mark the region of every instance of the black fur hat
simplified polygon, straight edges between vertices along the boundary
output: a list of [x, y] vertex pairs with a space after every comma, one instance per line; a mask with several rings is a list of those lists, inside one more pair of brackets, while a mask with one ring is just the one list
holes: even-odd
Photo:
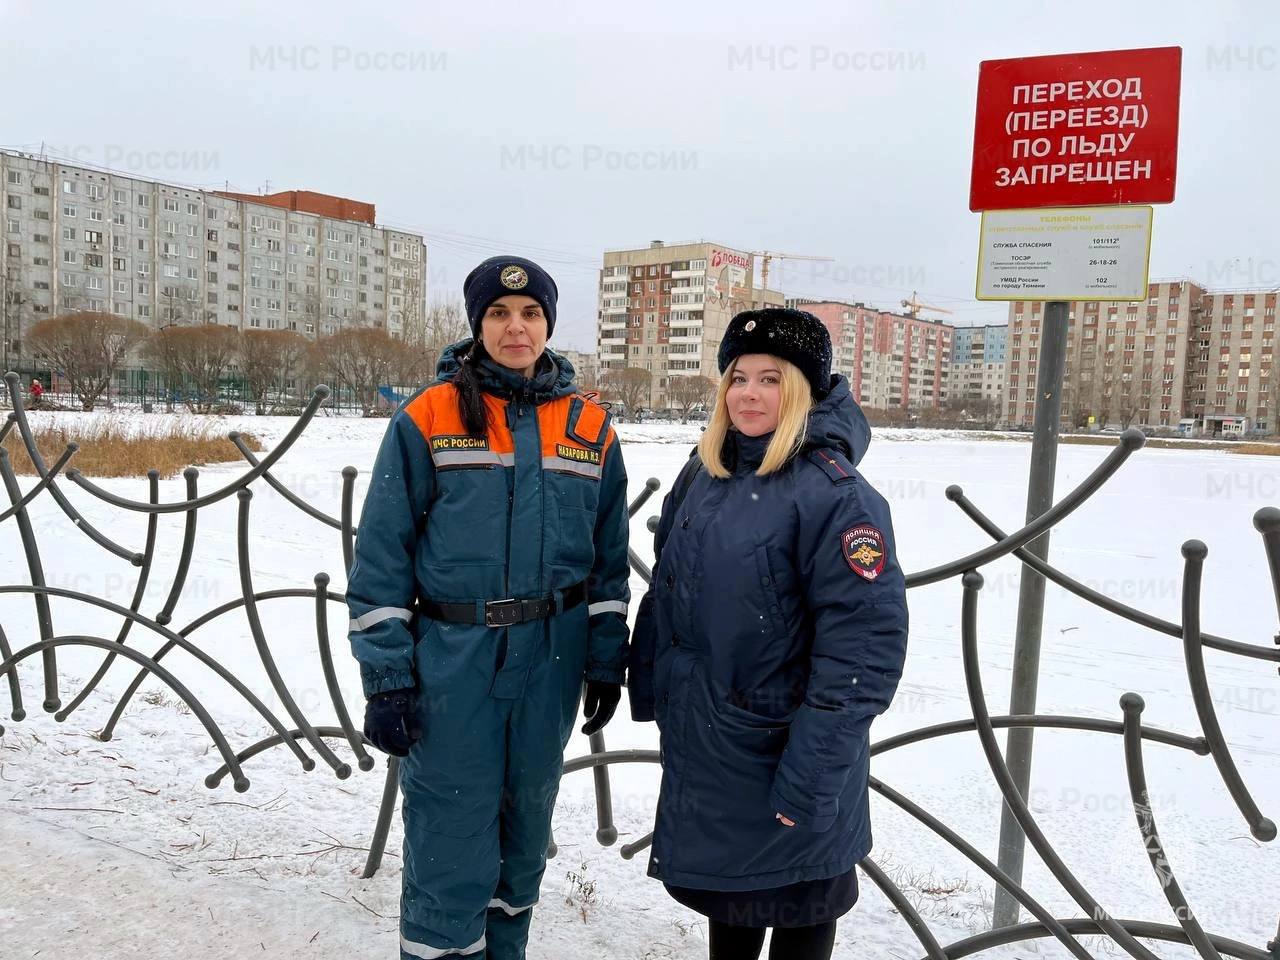
[[745, 354], [769, 354], [786, 360], [798, 367], [809, 382], [815, 399], [823, 399], [830, 389], [832, 350], [830, 335], [825, 325], [814, 315], [805, 311], [779, 308], [766, 308], [739, 313], [733, 317], [728, 326], [718, 352], [718, 364], [721, 375], [736, 358]]

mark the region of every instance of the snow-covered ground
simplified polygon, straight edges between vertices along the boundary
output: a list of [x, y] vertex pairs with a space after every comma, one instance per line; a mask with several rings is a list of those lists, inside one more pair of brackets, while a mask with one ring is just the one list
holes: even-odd
[[[359, 880], [382, 786], [382, 766], [339, 782], [323, 764], [306, 774], [288, 751], [278, 748], [247, 761], [248, 794], [202, 784], [220, 762], [200, 724], [159, 683], [147, 682], [109, 743], [94, 738], [136, 669], [119, 660], [97, 693], [61, 725], [42, 712], [40, 665], [31, 659], [20, 670], [29, 718], [10, 723], [6, 706], [0, 764], [0, 956], [166, 957], [179, 955], [342, 958], [395, 956], [400, 828], [394, 823], [383, 871], [372, 880]], [[1052, 561], [1097, 588], [1173, 621], [1179, 618], [1181, 542], [1194, 536], [1208, 543], [1202, 622], [1206, 631], [1266, 646], [1275, 634], [1275, 603], [1252, 513], [1280, 499], [1275, 461], [1221, 451], [1141, 450], [1101, 492], [1052, 534]], [[531, 959], [705, 957], [705, 924], [644, 876], [646, 852], [629, 861], [596, 842], [591, 776], [580, 772], [565, 779], [556, 815], [557, 858], [549, 864], [529, 952]], [[1276, 932], [1280, 863], [1273, 845], [1254, 842], [1208, 757], [1148, 743], [1145, 754], [1152, 804], [1173, 868], [1206, 929], [1261, 947]], [[1149, 865], [1129, 802], [1119, 737], [1040, 730], [1030, 804], [1059, 853], [1113, 915], [1173, 922]], [[961, 555], [990, 542], [942, 494], [954, 482], [1007, 531], [1020, 526], [1029, 444], [975, 440], [956, 431], [878, 431], [862, 471], [893, 503], [901, 562], [911, 572]], [[1120, 694], [1133, 689], [1146, 697], [1148, 724], [1198, 736], [1179, 640], [1137, 628], [1050, 587], [1046, 605], [1039, 711], [1119, 719]], [[944, 944], [984, 929], [993, 887], [987, 877], [905, 814], [875, 796], [876, 860], [901, 884]], [[965, 734], [877, 756], [872, 771], [995, 856], [1000, 800], [974, 735]], [[960, 660], [960, 588], [955, 581], [911, 591], [911, 649], [898, 697], [873, 738], [969, 715]], [[1280, 818], [1280, 684], [1274, 664], [1205, 651], [1218, 714], [1245, 781], [1265, 814]], [[257, 483], [251, 509], [254, 588], [308, 587], [322, 570], [343, 590], [340, 537]], [[273, 472], [280, 480], [331, 516], [338, 514], [343, 465], [369, 468], [386, 421], [319, 417]], [[48, 582], [128, 605], [138, 571], [95, 546], [43, 494], [31, 506]], [[316, 724], [335, 724], [319, 665], [312, 600], [286, 599], [262, 603], [259, 613], [292, 696]], [[241, 594], [235, 552], [236, 498], [202, 510], [197, 549], [175, 626]], [[983, 676], [992, 713], [1005, 713], [1019, 579], [1016, 560], [989, 566], [979, 612]], [[918, 957], [923, 952], [900, 917], [867, 879], [860, 904], [840, 923], [837, 958]], [[697, 426], [648, 424], [621, 426], [633, 496], [651, 475], [668, 487], [697, 435]], [[237, 750], [265, 735], [266, 726], [235, 693], [180, 651], [166, 661], [206, 704]], [[283, 717], [240, 611], [196, 631], [191, 638], [229, 667]], [[614, 809], [622, 843], [648, 832], [656, 799], [656, 766], [612, 767]], [[89, 521], [130, 548], [142, 548], [146, 518], [107, 506], [65, 482], [61, 486]], [[182, 516], [160, 517], [155, 570], [142, 610], [153, 615], [164, 603], [182, 541]], [[71, 600], [53, 600], [55, 633], [115, 637], [120, 619]], [[358, 722], [361, 704], [357, 671], [345, 648], [345, 611], [330, 607], [330, 632], [346, 701]], [[30, 596], [0, 594], [0, 620], [15, 650], [37, 636]], [[1082, 914], [1029, 850], [1025, 885], [1059, 916]], [[102, 660], [95, 650], [59, 650], [60, 696], [67, 703]], [[1064, 446], [1059, 455], [1058, 494], [1079, 483], [1109, 451], [1104, 447]], [[30, 583], [13, 521], [1, 525], [0, 584]], [[609, 748], [656, 746], [653, 726], [630, 723], [625, 704], [606, 732]], [[273, 443], [293, 421], [246, 417], [223, 421]], [[1055, 942], [1045, 941], [989, 951], [994, 957], [1067, 956]], [[233, 480], [245, 467], [232, 463], [201, 469], [201, 494]], [[655, 500], [632, 521], [633, 543], [644, 558], [651, 554], [643, 521], [658, 508]], [[144, 500], [144, 480], [109, 480], [107, 490]], [[135, 629], [129, 642], [151, 653], [162, 641]], [[161, 482], [161, 500], [181, 500], [183, 481]], [[1160, 945], [1161, 957], [1190, 957], [1189, 949]], [[586, 739], [575, 735], [567, 756], [587, 753]]]

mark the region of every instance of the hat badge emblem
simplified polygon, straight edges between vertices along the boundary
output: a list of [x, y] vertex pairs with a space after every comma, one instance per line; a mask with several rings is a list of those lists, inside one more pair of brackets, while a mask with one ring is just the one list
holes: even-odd
[[748, 332], [754, 330], [757, 324], [755, 320], [749, 320], [744, 326], [744, 330]]
[[503, 268], [500, 274], [500, 281], [504, 287], [513, 290], [518, 290], [527, 286], [529, 279], [528, 275], [524, 268], [513, 264]]

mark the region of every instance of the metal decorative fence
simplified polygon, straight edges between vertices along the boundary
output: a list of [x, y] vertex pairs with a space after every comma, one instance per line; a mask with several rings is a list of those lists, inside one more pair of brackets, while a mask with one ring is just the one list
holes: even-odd
[[[116, 370], [94, 407], [99, 408], [139, 408], [147, 412], [181, 410], [197, 404], [219, 410], [240, 408], [247, 413], [254, 413], [255, 398], [246, 377], [232, 371], [219, 379], [216, 395], [204, 396], [195, 391], [184, 378], [171, 383], [163, 372], [141, 367], [125, 367]], [[24, 402], [29, 402], [29, 384], [37, 378], [46, 390], [43, 407], [56, 405], [67, 410], [81, 410], [80, 398], [71, 391], [64, 376], [46, 363], [28, 362], [12, 366], [12, 372], [18, 373], [17, 390]], [[304, 400], [293, 387], [299, 379], [285, 381], [281, 389], [273, 389], [267, 396], [266, 413], [295, 417], [304, 406]], [[345, 387], [331, 389], [321, 413], [360, 412], [362, 408], [355, 391]], [[7, 380], [0, 388], [0, 407], [12, 408]]]
[[[1136, 960], [1156, 960], [1156, 955], [1138, 939], [1190, 945], [1204, 959], [1280, 960], [1280, 932], [1262, 948], [1204, 931], [1183, 891], [1157, 830], [1144, 770], [1144, 745], [1154, 743], [1209, 757], [1254, 839], [1272, 841], [1277, 827], [1261, 813], [1223, 737], [1207, 676], [1203, 648], [1280, 664], [1280, 634], [1272, 647], [1205, 634], [1200, 625], [1200, 589], [1207, 548], [1197, 539], [1184, 543], [1181, 621], [1169, 622], [1093, 590], [1028, 551], [1025, 547], [1083, 505], [1144, 443], [1142, 432], [1131, 428], [1085, 480], [1039, 518], [1010, 534], [1000, 529], [955, 485], [945, 493], [994, 542], [981, 550], [907, 577], [908, 589], [958, 578], [961, 589], [961, 656], [972, 717], [913, 729], [872, 743], [872, 757], [925, 741], [976, 732], [992, 777], [1030, 844], [1085, 917], [1059, 917], [938, 817], [873, 775], [870, 788], [939, 837], [1016, 899], [1034, 920], [986, 931], [943, 946], [901, 888], [869, 857], [859, 866], [899, 912], [929, 960], [953, 960], [1005, 944], [1052, 938], [1080, 960], [1094, 957], [1080, 938], [1101, 935]], [[24, 409], [18, 374], [8, 373], [7, 384], [16, 401], [0, 432], [0, 441], [16, 429], [39, 477], [23, 494], [5, 448], [0, 447], [0, 474], [10, 506], [0, 511], [0, 524], [15, 523], [31, 583], [0, 585], [0, 594], [29, 594], [35, 607], [38, 640], [14, 650], [0, 622], [0, 677], [7, 678], [13, 721], [26, 719], [18, 669], [38, 656], [43, 680], [43, 710], [62, 722], [88, 700], [118, 657], [139, 669], [98, 736], [109, 741], [125, 710], [149, 676], [168, 686], [203, 726], [222, 762], [204, 778], [207, 788], [217, 788], [228, 776], [237, 793], [250, 789], [246, 765], [269, 749], [285, 748], [306, 772], [317, 768], [316, 756], [340, 780], [350, 776], [353, 768], [327, 741], [345, 744], [359, 769], [370, 772], [376, 763], [347, 709], [334, 667], [328, 628], [329, 603], [345, 605], [343, 594], [329, 590], [329, 575], [316, 572], [311, 588], [256, 590], [250, 552], [252, 488], [259, 480], [319, 523], [336, 531], [349, 570], [354, 547], [354, 467], [343, 468], [340, 515], [334, 518], [307, 503], [270, 473], [325, 404], [330, 391], [321, 385], [278, 446], [259, 459], [234, 432], [229, 435], [248, 464], [243, 475], [202, 495], [197, 468], [185, 470], [185, 499], [161, 502], [158, 473], [149, 473], [147, 500], [131, 500], [102, 488], [73, 468], [75, 448], [70, 446], [49, 466], [40, 454]], [[1144, 701], [1136, 692], [1121, 696], [1117, 720], [1068, 715], [990, 715], [978, 659], [978, 612], [983, 580], [979, 569], [1009, 555], [1078, 598], [1146, 628], [1179, 640], [1201, 734], [1192, 737], [1143, 724]], [[1015, 784], [998, 746], [996, 729], [1051, 728], [1122, 736], [1129, 788], [1138, 830], [1175, 923], [1114, 917], [1088, 890], [1050, 843]], [[47, 585], [40, 548], [27, 508], [38, 496], [51, 496], [68, 520], [97, 546], [139, 568], [137, 588], [127, 607], [84, 592]], [[285, 597], [313, 599], [318, 653], [336, 724], [316, 725], [300, 708], [286, 686], [259, 617], [259, 605]], [[242, 596], [212, 608], [177, 630], [171, 619], [189, 575], [201, 509], [233, 496], [238, 498], [236, 557]], [[198, 697], [164, 663], [173, 650], [182, 650], [210, 669], [271, 727], [272, 735], [236, 750]], [[278, 716], [235, 674], [192, 639], [201, 628], [243, 607], [257, 654], [286, 717]], [[608, 768], [619, 763], [658, 763], [658, 750], [608, 750], [603, 731], [590, 737], [588, 754], [565, 761], [563, 775], [590, 770], [594, 779], [599, 844], [617, 843]], [[122, 545], [95, 527], [71, 505], [60, 485], [64, 480], [119, 510], [147, 516], [145, 541], [141, 552]], [[155, 567], [157, 524], [162, 514], [181, 514], [185, 522], [181, 553], [162, 610], [149, 617], [140, 608]], [[115, 638], [56, 633], [49, 597], [69, 598], [123, 619]], [[59, 695], [58, 651], [72, 646], [99, 650], [105, 655], [97, 671], [64, 707]], [[371, 876], [381, 864], [398, 790], [398, 760], [387, 762], [386, 780], [363, 876]], [[1280, 510], [1269, 506], [1254, 515], [1280, 611]], [[660, 486], [652, 478], [629, 508], [635, 515]], [[652, 834], [619, 847], [628, 860], [650, 844]], [[652, 573], [633, 549], [630, 563], [647, 582]], [[160, 643], [152, 654], [143, 651], [135, 632]]]

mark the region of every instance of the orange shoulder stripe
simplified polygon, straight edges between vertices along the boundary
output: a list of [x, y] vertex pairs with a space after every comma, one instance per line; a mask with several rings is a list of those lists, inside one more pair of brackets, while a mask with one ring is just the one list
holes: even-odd
[[[450, 383], [439, 383], [430, 387], [409, 402], [404, 411], [418, 427], [429, 444], [432, 436], [467, 436], [468, 432], [462, 422], [457, 405], [457, 393]], [[495, 453], [514, 453], [514, 440], [506, 424], [506, 401], [485, 393], [483, 397], [489, 416], [489, 448]]]

